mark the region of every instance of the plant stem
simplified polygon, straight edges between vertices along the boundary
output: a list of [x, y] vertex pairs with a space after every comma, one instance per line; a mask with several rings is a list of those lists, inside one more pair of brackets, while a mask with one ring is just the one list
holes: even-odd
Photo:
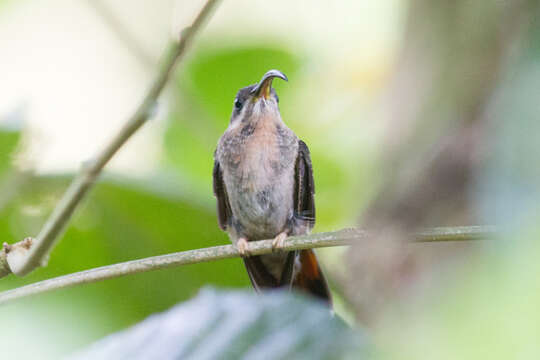
[[[165, 268], [238, 257], [240, 253], [231, 245], [224, 245], [145, 258], [101, 267], [53, 278], [10, 290], [5, 291], [0, 293], [0, 304], [17, 299], [50, 291], [88, 283], [92, 283], [122, 276], [161, 269]], [[336, 246], [349, 245], [361, 240], [368, 239], [372, 236], [368, 232], [358, 229], [351, 228], [338, 231], [291, 237], [286, 240], [283, 250], [287, 251]], [[413, 242], [426, 242], [459, 241], [488, 239], [495, 234], [495, 228], [491, 226], [472, 226], [466, 227], [432, 228], [412, 234]], [[272, 253], [272, 240], [262, 240], [249, 243], [249, 251], [251, 255], [259, 255]]]

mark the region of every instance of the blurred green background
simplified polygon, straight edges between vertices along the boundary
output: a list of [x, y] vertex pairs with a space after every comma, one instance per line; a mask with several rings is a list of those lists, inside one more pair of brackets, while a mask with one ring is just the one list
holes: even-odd
[[[351, 247], [318, 250], [335, 298], [336, 313], [352, 325], [366, 327], [378, 358], [503, 358], [514, 357], [533, 358], [540, 353], [537, 343], [538, 325], [538, 211], [540, 180], [538, 168], [540, 63], [538, 24], [539, 4], [535, 1], [513, 1], [479, 5], [469, 1], [443, 2], [386, 0], [382, 1], [304, 2], [224, 1], [180, 65], [155, 110], [155, 115], [119, 153], [82, 205], [52, 253], [49, 264], [26, 277], [0, 279], [1, 291], [55, 276], [137, 258], [230, 243], [217, 225], [211, 175], [215, 145], [228, 123], [236, 90], [257, 81], [266, 70], [276, 68], [288, 75], [289, 83], [275, 81], [283, 119], [311, 149], [316, 186], [317, 220], [315, 233], [357, 225], [365, 211], [382, 222], [403, 225], [404, 220], [372, 202], [418, 219], [413, 225], [461, 225], [485, 223], [500, 225], [501, 240], [457, 249], [452, 246], [414, 245], [405, 252], [424, 258], [430, 277], [415, 277], [411, 268], [400, 268], [399, 286], [408, 285], [396, 294], [389, 278], [371, 278], [387, 260], [368, 248], [362, 253], [366, 264]], [[118, 0], [45, 2], [28, 0], [0, 2], [0, 241], [13, 242], [36, 235], [80, 165], [103, 146], [140, 101], [157, 68], [159, 57], [172, 35], [189, 22], [203, 3], [171, 0], [156, 2]], [[0, 307], [0, 348], [17, 350], [17, 358], [57, 358], [194, 296], [205, 285], [227, 288], [250, 288], [249, 280], [239, 258], [151, 272], [40, 295]], [[395, 205], [411, 202], [412, 193], [423, 210]], [[378, 293], [365, 291], [361, 281], [379, 286]], [[376, 320], [363, 318], [375, 307]], [[445, 171], [426, 171], [434, 163]], [[450, 210], [442, 208], [466, 198]]]
[[[55, 276], [137, 258], [229, 243], [228, 237], [217, 226], [212, 185], [213, 154], [218, 139], [227, 126], [237, 89], [257, 82], [265, 71], [276, 67], [289, 76], [289, 83], [276, 82], [283, 119], [310, 147], [316, 175], [318, 218], [315, 231], [333, 230], [355, 222], [358, 212], [358, 179], [358, 169], [371, 161], [360, 155], [342, 157], [348, 153], [361, 154], [355, 134], [342, 135], [357, 122], [346, 115], [349, 111], [333, 114], [330, 108], [364, 99], [355, 87], [358, 82], [371, 89], [372, 74], [343, 85], [335, 72], [342, 64], [326, 65], [336, 59], [320, 52], [321, 44], [311, 45], [301, 39], [309, 32], [319, 31], [314, 22], [324, 14], [306, 14], [302, 31], [295, 39], [286, 35], [291, 26], [272, 32], [272, 18], [265, 17], [265, 28], [230, 23], [230, 15], [241, 20], [249, 10], [238, 13], [236, 4], [222, 4], [180, 66], [156, 109], [156, 115], [118, 155], [79, 210], [51, 256], [48, 266], [22, 278], [11, 276], [0, 281], [0, 291]], [[98, 151], [134, 108], [154, 75], [160, 55], [172, 34], [189, 22], [202, 3], [164, 2], [157, 4], [119, 1], [59, 2], [50, 7], [38, 1], [6, 2], [0, 9], [0, 21], [4, 82], [2, 86], [0, 167], [2, 183], [0, 206], [0, 238], [8, 243], [37, 233], [82, 162]], [[2, 320], [13, 325], [8, 336], [0, 336], [2, 344], [20, 344], [22, 357], [62, 355], [194, 296], [205, 284], [225, 288], [251, 288], [241, 260], [234, 259], [147, 273], [56, 292], [10, 304], [0, 309]], [[22, 44], [32, 42], [41, 50], [27, 80], [21, 64], [38, 49], [19, 49]], [[320, 251], [325, 267], [334, 267], [342, 248]], [[325, 97], [337, 83], [344, 98]], [[269, 5], [251, 4], [256, 13], [265, 14]], [[337, 311], [350, 319], [336, 292]], [[316, 99], [329, 103], [328, 108], [311, 106]], [[35, 338], [35, 346], [24, 347], [27, 337]], [[345, 41], [336, 45], [340, 52], [347, 51]], [[383, 12], [388, 3], [371, 11]]]

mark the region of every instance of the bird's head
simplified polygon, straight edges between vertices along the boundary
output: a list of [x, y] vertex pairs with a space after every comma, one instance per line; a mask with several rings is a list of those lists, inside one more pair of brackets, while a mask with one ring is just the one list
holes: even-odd
[[278, 105], [279, 99], [274, 88], [272, 88], [272, 80], [277, 77], [282, 79], [288, 81], [287, 77], [281, 72], [277, 70], [270, 70], [264, 74], [259, 83], [245, 87], [239, 90], [233, 104], [233, 109], [231, 117], [231, 124], [237, 124], [255, 121], [264, 115], [271, 115], [279, 116], [279, 109]]

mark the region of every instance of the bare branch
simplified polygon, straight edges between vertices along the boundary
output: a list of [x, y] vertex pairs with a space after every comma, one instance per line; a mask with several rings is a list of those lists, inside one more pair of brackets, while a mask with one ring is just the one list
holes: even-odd
[[[24, 276], [35, 268], [46, 264], [49, 253], [58, 237], [70, 219], [78, 205], [92, 186], [106, 164], [126, 142], [149, 118], [155, 105], [157, 99], [168, 80], [177, 62], [185, 52], [195, 35], [216, 5], [219, 0], [208, 0], [190, 27], [183, 30], [179, 41], [175, 41], [166, 56], [156, 79], [143, 100], [135, 112], [119, 132], [94, 159], [85, 165], [71, 184], [46, 222], [22, 261], [11, 262], [9, 254], [2, 250], [0, 254], [0, 259], [6, 258], [10, 271], [19, 276]], [[6, 275], [6, 271], [0, 272], [0, 277]]]
[[[82, 284], [91, 283], [122, 276], [161, 269], [165, 268], [238, 257], [240, 253], [231, 245], [224, 245], [157, 256], [110, 265], [58, 277], [6, 291], [0, 293], [0, 304], [6, 303], [13, 300], [54, 290], [71, 287]], [[348, 245], [361, 240], [368, 239], [372, 237], [368, 232], [352, 228], [331, 232], [313, 234], [304, 236], [290, 237], [285, 241], [284, 250], [300, 250], [304, 249]], [[468, 227], [434, 228], [412, 234], [414, 241], [420, 242], [459, 241], [488, 239], [495, 234], [495, 228], [491, 226], [472, 226]], [[262, 240], [249, 243], [249, 252], [253, 255], [267, 254], [272, 252], [272, 240]]]

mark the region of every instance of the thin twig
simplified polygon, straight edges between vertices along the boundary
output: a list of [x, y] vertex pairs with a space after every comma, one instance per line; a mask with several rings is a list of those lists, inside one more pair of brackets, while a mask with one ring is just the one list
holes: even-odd
[[[226, 245], [181, 252], [135, 260], [101, 267], [54, 278], [6, 291], [0, 293], [0, 304], [6, 303], [13, 300], [54, 290], [71, 287], [82, 284], [91, 283], [122, 276], [172, 267], [238, 257], [240, 253], [231, 245]], [[360, 240], [371, 238], [368, 232], [357, 229], [345, 229], [337, 231], [288, 238], [285, 242], [284, 250], [298, 250], [314, 248], [348, 245]], [[412, 235], [415, 242], [458, 241], [488, 239], [494, 235], [495, 229], [491, 226], [473, 226], [469, 227], [435, 228], [419, 232]], [[249, 243], [249, 251], [251, 255], [267, 254], [272, 252], [272, 240], [262, 240]]]
[[138, 108], [125, 125], [103, 150], [91, 161], [84, 166], [66, 191], [51, 215], [44, 225], [31, 247], [21, 260], [12, 263], [8, 254], [7, 258], [12, 272], [22, 277], [37, 267], [42, 266], [46, 263], [49, 253], [58, 237], [70, 219], [77, 206], [87, 193], [106, 164], [136, 131], [147, 121], [153, 110], [158, 97], [168, 80], [173, 70], [174, 66], [190, 44], [194, 36], [208, 17], [219, 0], [208, 0], [190, 27], [183, 30], [179, 41], [175, 41], [167, 55], [156, 79]]

